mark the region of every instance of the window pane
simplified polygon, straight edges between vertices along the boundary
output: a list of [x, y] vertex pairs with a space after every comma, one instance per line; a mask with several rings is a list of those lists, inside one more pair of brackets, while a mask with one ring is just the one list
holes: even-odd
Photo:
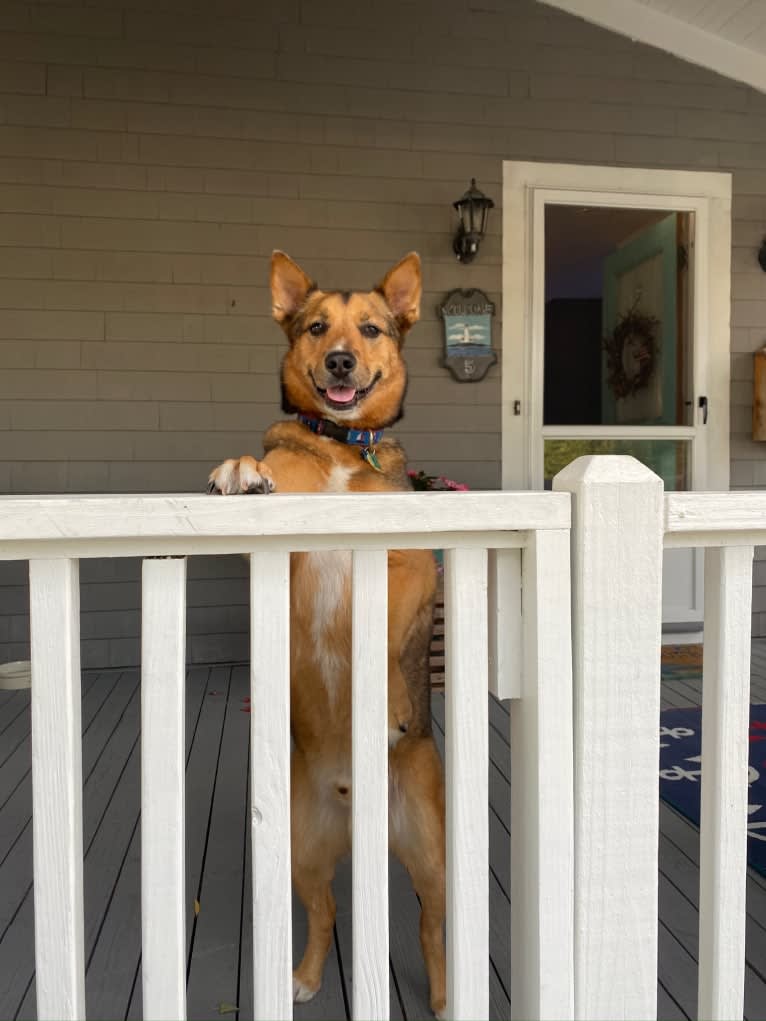
[[545, 210], [545, 298], [544, 425], [682, 425], [693, 424], [691, 344], [691, 259], [693, 252], [693, 215], [657, 210], [548, 205]]
[[642, 440], [545, 439], [544, 444], [544, 467], [545, 489], [551, 488], [553, 477], [577, 457], [594, 454], [631, 455], [648, 467], [663, 479], [666, 491], [681, 491], [688, 488], [690, 442], [682, 440]]

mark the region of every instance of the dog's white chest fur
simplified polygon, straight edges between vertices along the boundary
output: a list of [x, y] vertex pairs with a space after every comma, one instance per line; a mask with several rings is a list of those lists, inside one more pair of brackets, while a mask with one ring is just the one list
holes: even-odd
[[348, 669], [347, 653], [338, 644], [336, 624], [338, 616], [348, 604], [351, 578], [351, 553], [347, 551], [319, 551], [308, 554], [309, 568], [314, 577], [312, 632], [315, 654], [325, 686], [331, 699], [335, 698], [340, 673]]
[[[339, 675], [349, 667], [346, 651], [338, 646], [337, 633], [333, 634], [338, 615], [348, 603], [350, 592], [352, 561], [350, 552], [329, 550], [308, 553], [309, 570], [313, 575], [313, 593], [312, 636], [316, 657], [325, 686], [332, 702], [337, 693]], [[326, 492], [345, 493], [351, 470], [336, 464], [332, 469], [326, 483]]]
[[348, 489], [348, 481], [352, 473], [350, 468], [340, 465], [334, 465], [328, 477], [325, 489], [326, 492], [335, 493], [345, 493]]

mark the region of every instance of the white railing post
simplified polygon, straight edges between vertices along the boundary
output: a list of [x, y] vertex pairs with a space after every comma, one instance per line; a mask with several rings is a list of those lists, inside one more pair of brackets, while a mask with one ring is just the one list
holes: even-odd
[[488, 724], [487, 551], [482, 549], [445, 549], [446, 848], [447, 876], [447, 1017], [454, 1021], [473, 1021], [489, 1017], [488, 851]]
[[76, 559], [30, 560], [30, 586], [32, 761], [33, 797], [33, 848], [37, 1017], [76, 1021], [85, 1019], [83, 882], [81, 696], [79, 610], [79, 566]]
[[251, 607], [251, 819], [252, 861], [254, 1018], [258, 1021], [289, 1021], [292, 1017], [292, 918], [290, 808], [290, 635], [289, 631], [290, 581], [290, 553], [279, 551], [264, 551], [251, 554], [250, 601]]
[[633, 458], [604, 456], [578, 458], [554, 479], [554, 489], [573, 493], [572, 561], [575, 800], [575, 1019], [648, 1019], [656, 1017], [657, 981], [658, 798], [662, 557], [664, 528], [663, 481]]
[[519, 698], [521, 689], [523, 665], [522, 576], [522, 561], [521, 550], [489, 550], [488, 588], [489, 598], [489, 690], [499, 699]]
[[573, 927], [573, 808], [572, 683], [569, 531], [563, 530], [533, 532], [523, 553], [524, 633], [524, 667], [521, 693], [510, 705], [511, 780], [511, 1016], [520, 1021], [573, 1018], [574, 994]]
[[141, 867], [143, 1015], [153, 1021], [170, 1021], [186, 1018], [185, 761], [185, 678], [186, 558], [144, 559], [142, 570], [141, 732]]
[[725, 1021], [743, 1016], [745, 959], [747, 831], [751, 617], [753, 546], [710, 548], [705, 551], [705, 631], [703, 678], [701, 819], [700, 836], [700, 916], [698, 1017], [704, 1021]]
[[387, 552], [383, 550], [355, 551], [353, 557], [352, 722], [352, 860], [353, 1018], [359, 1021], [385, 1021], [389, 1016], [388, 847], [388, 749]]

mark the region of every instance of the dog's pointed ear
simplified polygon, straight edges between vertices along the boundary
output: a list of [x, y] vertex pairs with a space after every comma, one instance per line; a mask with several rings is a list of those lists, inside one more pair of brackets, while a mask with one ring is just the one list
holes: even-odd
[[308, 293], [315, 288], [315, 284], [299, 266], [284, 252], [276, 250], [272, 253], [270, 275], [270, 284], [272, 299], [272, 313], [275, 320], [281, 324], [286, 324], [303, 304]]
[[377, 289], [383, 294], [403, 335], [419, 319], [422, 288], [421, 264], [419, 256], [415, 251], [407, 255], [388, 272]]

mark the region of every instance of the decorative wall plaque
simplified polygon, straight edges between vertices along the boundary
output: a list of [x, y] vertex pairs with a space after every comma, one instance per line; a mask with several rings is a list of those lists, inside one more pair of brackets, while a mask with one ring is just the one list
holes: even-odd
[[498, 358], [492, 347], [491, 328], [495, 307], [484, 292], [476, 289], [470, 290], [456, 289], [449, 293], [437, 309], [437, 313], [444, 319], [445, 351], [443, 364], [459, 382], [473, 382], [481, 380]]

